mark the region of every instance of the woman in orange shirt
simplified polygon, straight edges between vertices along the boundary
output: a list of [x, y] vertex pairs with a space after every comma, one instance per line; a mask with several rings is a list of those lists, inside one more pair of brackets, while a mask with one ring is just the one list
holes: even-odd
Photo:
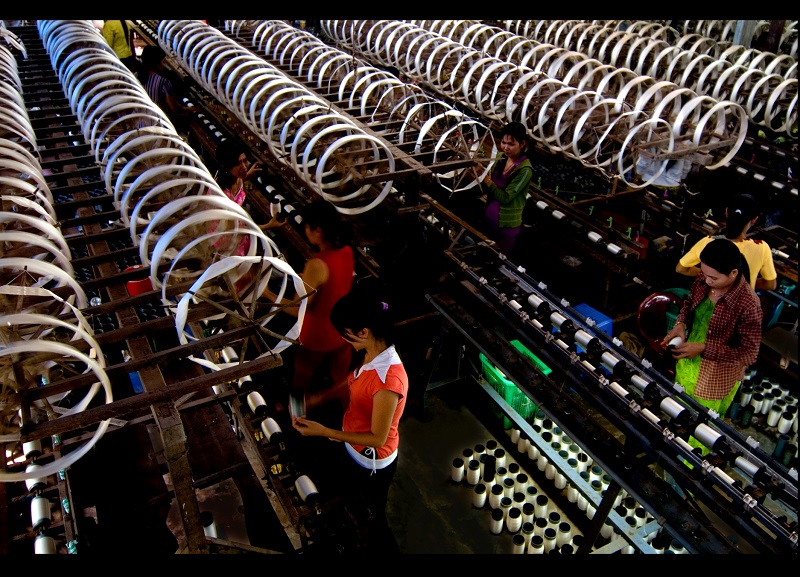
[[385, 511], [390, 486], [396, 472], [399, 443], [399, 423], [404, 411], [408, 392], [408, 376], [393, 343], [393, 324], [390, 319], [389, 306], [364, 290], [354, 290], [337, 301], [331, 312], [331, 321], [339, 333], [355, 350], [355, 368], [347, 377], [348, 403], [340, 431], [302, 417], [293, 418], [293, 426], [303, 437], [322, 437], [343, 443], [345, 452], [341, 469], [337, 470], [341, 477], [342, 490], [347, 491], [354, 503], [361, 503], [369, 510], [372, 519], [368, 526], [365, 553], [398, 554], [400, 550], [387, 520]]

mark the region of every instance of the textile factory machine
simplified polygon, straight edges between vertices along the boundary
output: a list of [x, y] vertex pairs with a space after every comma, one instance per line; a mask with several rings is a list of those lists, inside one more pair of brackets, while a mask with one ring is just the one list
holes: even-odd
[[[709, 140], [697, 127], [717, 123], [721, 107], [699, 99], [682, 116], [694, 138], [692, 151], [677, 155], [677, 137], [655, 130], [670, 117], [614, 132], [637, 115], [614, 116], [610, 102], [593, 111], [608, 119], [604, 139], [584, 127], [598, 115], [583, 116], [586, 95], [536, 84], [536, 76], [476, 59], [462, 92], [435, 86], [449, 71], [405, 83], [423, 70], [422, 62], [460, 62], [467, 52], [409, 23], [382, 27], [370, 20], [339, 28], [323, 23], [327, 42], [282, 21], [226, 21], [217, 28], [197, 21], [130, 21], [141, 38], [166, 50], [170, 67], [186, 84], [186, 102], [197, 111], [182, 135], [167, 121], [147, 119], [157, 139], [144, 142], [125, 135], [142, 130], [141, 99], [134, 106], [112, 89], [135, 92], [116, 68], [102, 77], [83, 71], [99, 49], [105, 62], [111, 59], [80, 22], [44, 21], [17, 31], [27, 53], [14, 52], [31, 130], [10, 132], [41, 159], [40, 191], [52, 191], [54, 211], [78, 282], [35, 282], [32, 289], [52, 289], [54, 302], [34, 291], [5, 289], [5, 312], [76, 318], [77, 351], [62, 351], [55, 342], [40, 351], [30, 344], [32, 319], [12, 317], [20, 343], [5, 348], [4, 441], [15, 458], [7, 462], [3, 479], [10, 527], [2, 543], [7, 552], [68, 551], [78, 546], [111, 547], [100, 534], [111, 527], [125, 538], [109, 489], [112, 470], [99, 475], [88, 465], [105, 434], [154, 447], [136, 458], [151, 489], [139, 506], [158, 511], [127, 531], [163, 522], [163, 509], [174, 497], [180, 504], [187, 552], [270, 552], [346, 550], [358, 542], [358, 512], [326, 492], [326, 479], [294, 435], [275, 374], [298, 326], [270, 307], [229, 292], [241, 266], [259, 264], [274, 272], [257, 278], [303, 296], [296, 272], [310, 253], [293, 210], [314, 198], [329, 200], [351, 219], [358, 235], [358, 282], [378, 283], [402, 298], [413, 359], [434, 345], [419, 341], [419, 328], [438, 327], [492, 363], [611, 474], [615, 482], [602, 498], [562, 462], [560, 468], [598, 510], [590, 529], [596, 535], [607, 520], [640, 552], [651, 552], [646, 535], [658, 526], [667, 527], [691, 552], [730, 553], [738, 548], [707, 519], [710, 510], [757, 552], [797, 552], [797, 472], [782, 465], [723, 420], [694, 403], [656, 367], [634, 355], [540, 280], [527, 262], [514, 264], [474, 224], [482, 206], [474, 179], [498, 153], [493, 133], [504, 120], [489, 78], [517, 79], [502, 101], [521, 118], [538, 114], [539, 179], [530, 194], [539, 231], [562, 225], [561, 241], [569, 240], [605, 271], [602, 300], [650, 290], [659, 278], [646, 261], [636, 228], [646, 220], [651, 238], [664, 237], [672, 225], [700, 234], [709, 225], [683, 191], [650, 187], [678, 158], [723, 167], [746, 142], [742, 110]], [[238, 141], [268, 168], [248, 196], [246, 212], [209, 202], [215, 220], [244, 223], [256, 252], [238, 261], [220, 259], [192, 239], [196, 205], [178, 208], [175, 201], [212, 186], [208, 176], [217, 144], [227, 137]], [[251, 548], [213, 538], [194, 491], [233, 477], [246, 503]], [[631, 532], [613, 504], [622, 488], [646, 506], [653, 522]], [[539, 433], [502, 395], [475, 374], [485, 392], [513, 424], [534, 440]], [[789, 232], [776, 225], [773, 245], [796, 280], [797, 242]], [[263, 221], [277, 209], [290, 224], [267, 236], [251, 227], [251, 214]], [[75, 401], [98, 379], [107, 393], [104, 405], [91, 394]], [[691, 499], [680, 499], [656, 470], [666, 472]], [[705, 457], [686, 443], [691, 434], [711, 449]], [[18, 284], [19, 263], [9, 263], [6, 286]], [[625, 200], [635, 204], [631, 218], [611, 209]], [[373, 61], [361, 60], [367, 37], [374, 42]], [[654, 223], [662, 211], [673, 215], [674, 223]], [[571, 196], [559, 178], [582, 186]], [[770, 103], [774, 129], [783, 113]], [[543, 444], [540, 450], [556, 464], [559, 457]], [[274, 519], [257, 530], [254, 517]], [[189, 160], [182, 141], [199, 153]], [[243, 234], [226, 224], [221, 234]], [[349, 31], [365, 35], [352, 45]], [[33, 302], [14, 302], [21, 291]], [[27, 268], [41, 278], [53, 273]]]

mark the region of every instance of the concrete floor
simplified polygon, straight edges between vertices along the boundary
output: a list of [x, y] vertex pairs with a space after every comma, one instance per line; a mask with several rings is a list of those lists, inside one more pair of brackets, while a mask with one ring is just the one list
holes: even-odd
[[465, 388], [461, 383], [451, 383], [428, 394], [428, 410], [432, 417], [427, 423], [412, 417], [403, 421], [400, 426], [401, 442], [398, 467], [393, 486], [390, 490], [387, 514], [402, 552], [410, 554], [449, 553], [511, 553], [511, 534], [494, 536], [490, 531], [490, 511], [472, 508], [473, 489], [465, 483], [457, 484], [451, 480], [450, 474], [453, 458], [461, 456], [463, 450], [495, 438], [458, 399], [458, 387]]

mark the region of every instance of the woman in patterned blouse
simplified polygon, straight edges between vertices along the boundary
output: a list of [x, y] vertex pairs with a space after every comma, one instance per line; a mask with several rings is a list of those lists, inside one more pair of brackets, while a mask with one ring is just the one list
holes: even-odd
[[665, 347], [674, 337], [680, 337], [682, 342], [671, 350], [676, 361], [676, 380], [697, 402], [724, 417], [736, 394], [746, 368], [757, 360], [761, 341], [763, 315], [759, 300], [749, 282], [749, 268], [737, 246], [728, 239], [719, 238], [710, 242], [701, 253], [700, 273], [695, 280], [673, 327], [661, 342]]

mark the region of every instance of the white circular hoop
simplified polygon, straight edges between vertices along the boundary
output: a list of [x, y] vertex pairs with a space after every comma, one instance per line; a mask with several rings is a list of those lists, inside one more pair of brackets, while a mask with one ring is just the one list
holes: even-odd
[[[110, 381], [105, 371], [99, 363], [71, 346], [56, 342], [41, 341], [16, 342], [0, 349], [0, 358], [8, 356], [13, 358], [26, 355], [37, 356], [42, 353], [56, 354], [71, 358], [75, 358], [86, 364], [89, 370], [95, 373], [106, 394], [106, 404], [111, 403], [113, 399]], [[110, 423], [110, 420], [103, 420], [98, 425], [91, 438], [80, 447], [31, 472], [12, 473], [0, 472], [0, 481], [23, 481], [34, 477], [54, 475], [60, 471], [69, 467], [91, 450], [105, 433]], [[2, 442], [20, 441], [20, 434], [12, 435], [2, 435]]]
[[[272, 257], [261, 257], [257, 256], [241, 257], [231, 256], [212, 264], [193, 284], [187, 293], [183, 295], [177, 305], [175, 317], [178, 339], [183, 344], [187, 344], [190, 338], [185, 329], [187, 321], [189, 307], [192, 302], [192, 295], [200, 292], [204, 284], [211, 282], [215, 282], [218, 277], [223, 276], [233, 269], [238, 269], [243, 265], [248, 265], [252, 268], [264, 262], [284, 275], [278, 294], [278, 302], [284, 297], [290, 281], [295, 293], [300, 296], [306, 296], [306, 290], [302, 280], [287, 263], [280, 259]], [[302, 298], [298, 311], [297, 320], [285, 335], [286, 339], [280, 340], [278, 344], [269, 351], [261, 354], [258, 358], [268, 355], [277, 354], [292, 344], [292, 340], [296, 340], [299, 336], [304, 320], [308, 298]], [[209, 366], [205, 360], [201, 364], [213, 370], [224, 369], [224, 365]], [[255, 292], [260, 295], [266, 285], [267, 278], [259, 286]], [[268, 316], [259, 326], [265, 326], [272, 317]]]
[[34, 279], [34, 283], [26, 286], [26, 288], [43, 288], [51, 283], [55, 282], [57, 287], [69, 287], [76, 296], [76, 306], [83, 309], [89, 304], [83, 289], [74, 278], [58, 267], [56, 265], [31, 258], [19, 257], [7, 257], [0, 259], [0, 270], [5, 270], [23, 272]]
[[[331, 157], [337, 153], [339, 148], [348, 146], [355, 141], [364, 149], [371, 149], [373, 153], [373, 161], [386, 161], [386, 174], [393, 174], [395, 165], [395, 161], [390, 149], [386, 146], [382, 140], [367, 134], [352, 134], [341, 138], [328, 147], [320, 159], [317, 168], [315, 178], [318, 188], [318, 192], [325, 198], [332, 200], [335, 196], [328, 194], [327, 198], [323, 193], [323, 184], [321, 175], [325, 173], [325, 169]], [[335, 205], [338, 210], [345, 214], [361, 214], [370, 210], [382, 202], [392, 189], [393, 180], [389, 179], [384, 184], [379, 193], [366, 204], [355, 207], [342, 207], [341, 203], [345, 198], [349, 200], [356, 194], [352, 193], [336, 198]], [[358, 189], [358, 193], [355, 198], [363, 196], [366, 191], [370, 189], [372, 185], [365, 185]], [[376, 166], [380, 167], [380, 162], [375, 162]], [[347, 181], [346, 177], [339, 182]]]
[[[644, 174], [651, 176], [638, 184], [628, 178], [628, 172], [641, 173], [641, 155], [637, 155], [636, 151], [628, 152], [635, 138], [641, 138], [640, 133], [647, 131], [649, 137], [654, 134], [653, 127], [660, 124], [667, 128], [668, 142], [665, 153], [671, 153], [674, 149], [674, 139], [671, 125], [662, 118], [651, 118], [637, 125], [628, 133], [623, 142], [617, 162], [618, 175], [630, 188], [645, 188], [657, 180], [665, 172], [669, 159], [659, 160], [654, 160], [648, 165]], [[664, 146], [663, 141], [665, 135], [659, 134], [656, 140], [659, 144], [657, 150], [649, 149], [654, 154]], [[657, 163], [654, 171], [650, 169], [653, 163]]]

